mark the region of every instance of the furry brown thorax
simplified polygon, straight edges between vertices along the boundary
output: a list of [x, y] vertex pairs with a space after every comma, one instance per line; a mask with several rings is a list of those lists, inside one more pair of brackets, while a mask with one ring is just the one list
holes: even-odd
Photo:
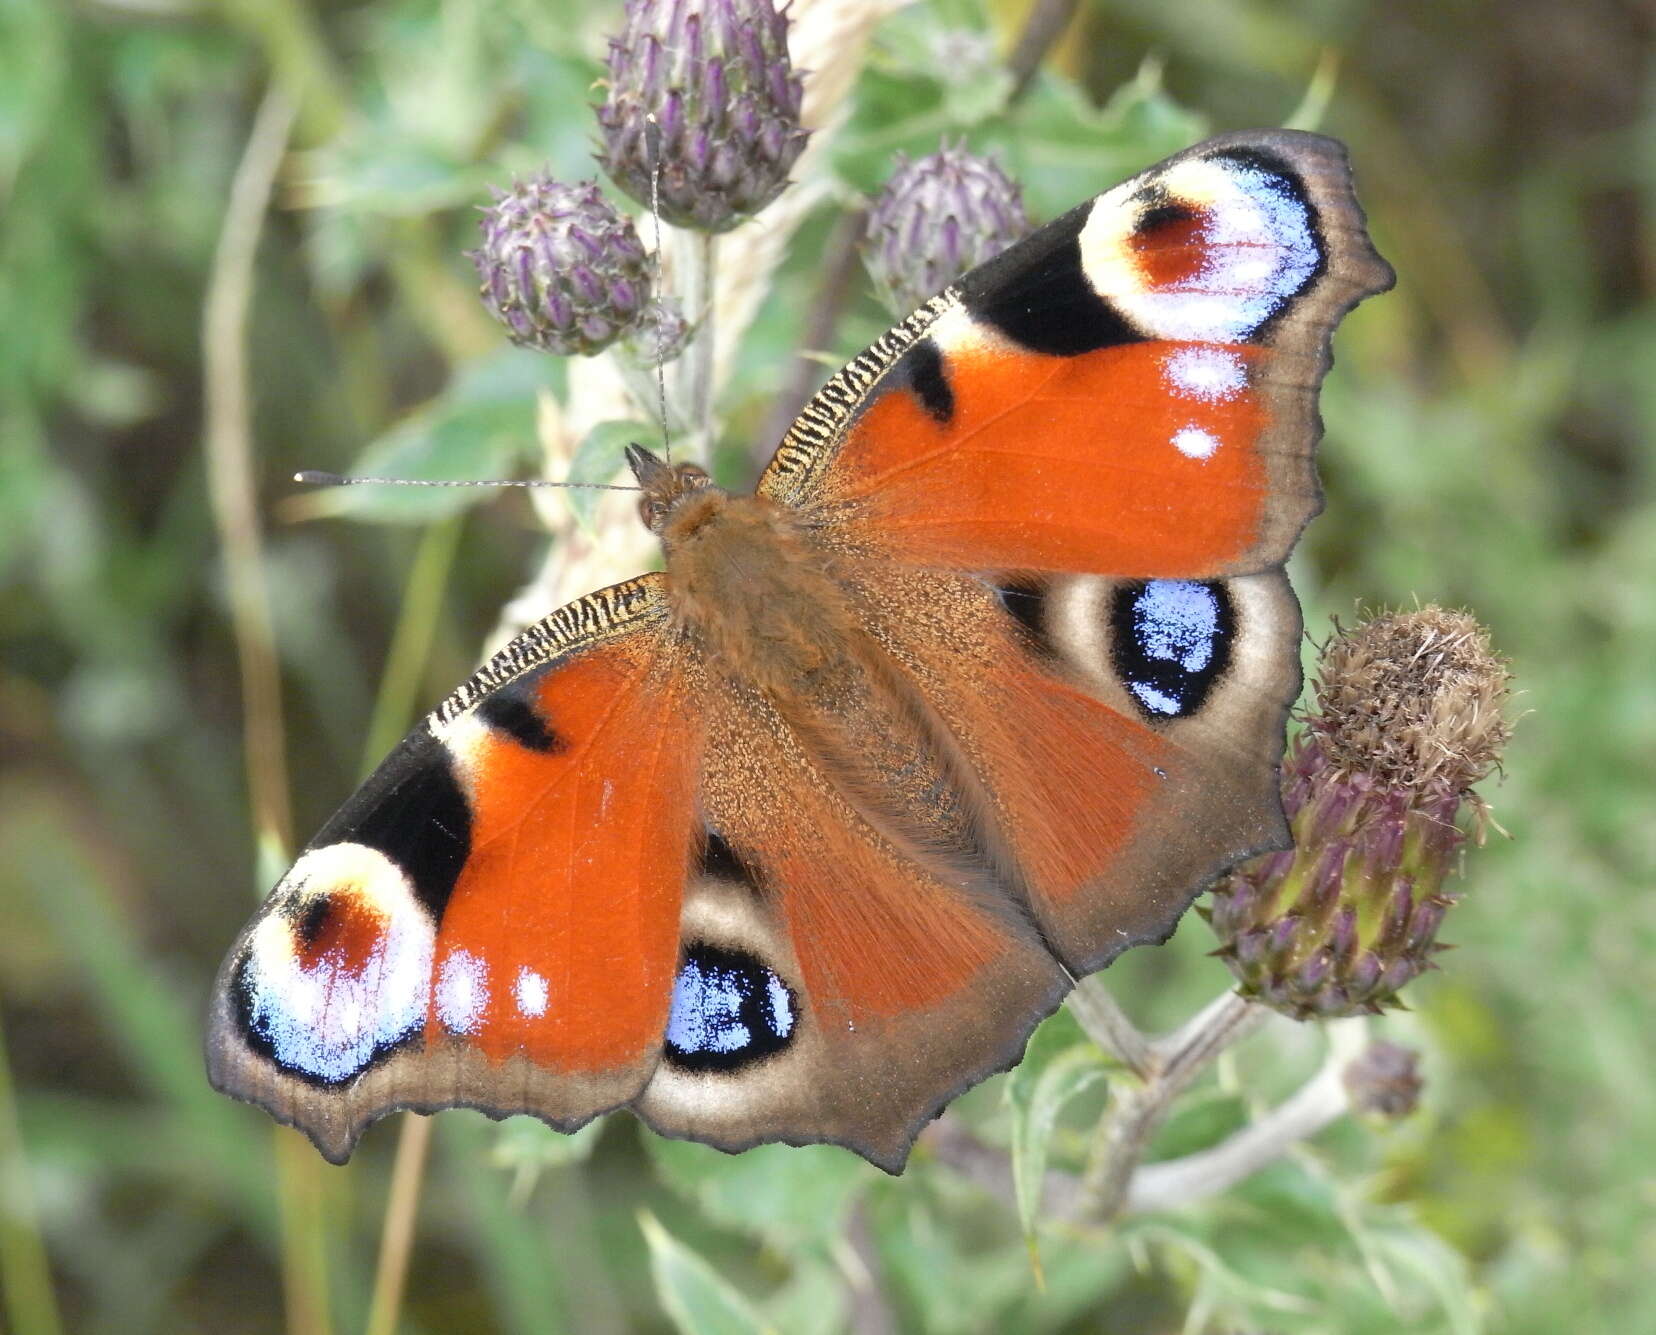
[[860, 641], [844, 584], [835, 577], [830, 556], [810, 541], [793, 513], [760, 496], [736, 496], [713, 484], [706, 471], [693, 464], [668, 465], [641, 447], [631, 446], [627, 458], [644, 491], [639, 510], [644, 522], [662, 541], [672, 604], [679, 624], [699, 641], [712, 664], [768, 691], [792, 693], [821, 681], [831, 667], [840, 666]]

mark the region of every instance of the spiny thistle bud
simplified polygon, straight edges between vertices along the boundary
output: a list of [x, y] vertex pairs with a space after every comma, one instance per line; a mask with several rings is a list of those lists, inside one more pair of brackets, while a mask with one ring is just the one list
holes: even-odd
[[909, 311], [975, 266], [995, 256], [1027, 232], [1030, 225], [1018, 185], [991, 159], [945, 143], [936, 153], [911, 161], [898, 154], [896, 169], [871, 207], [865, 246], [866, 264], [895, 310]]
[[471, 253], [481, 280], [480, 294], [491, 313], [505, 325], [513, 342], [560, 355], [595, 355], [637, 324], [650, 298], [652, 265], [631, 221], [617, 211], [591, 181], [569, 186], [542, 175], [500, 192], [481, 220], [482, 246]]
[[1413, 1112], [1418, 1105], [1424, 1082], [1419, 1072], [1419, 1055], [1412, 1050], [1386, 1041], [1376, 1041], [1345, 1066], [1342, 1078], [1352, 1110], [1359, 1115], [1387, 1119], [1400, 1118]]
[[1263, 856], [1239, 868], [1217, 887], [1207, 915], [1242, 993], [1296, 1018], [1334, 1018], [1396, 1005], [1399, 990], [1429, 966], [1442, 917], [1457, 897], [1442, 888], [1466, 837], [1456, 822], [1465, 803], [1480, 840], [1488, 809], [1471, 788], [1496, 767], [1511, 730], [1501, 711], [1509, 693], [1509, 674], [1472, 616], [1431, 607], [1382, 616], [1336, 636], [1325, 646], [1315, 686], [1317, 707], [1290, 748], [1283, 774], [1284, 803], [1295, 842], [1294, 850]]
[[652, 368], [674, 360], [682, 353], [688, 341], [690, 326], [677, 302], [669, 298], [651, 300], [642, 312], [636, 325], [627, 337], [627, 347], [636, 359], [644, 365]]
[[[721, 233], [766, 206], [780, 194], [808, 136], [801, 127], [802, 81], [792, 68], [787, 49], [788, 19], [770, 0], [627, 0], [625, 30], [610, 43], [608, 93], [597, 113], [602, 133], [599, 163], [621, 189], [647, 207], [652, 203], [652, 154], [660, 152], [659, 204], [661, 217], [678, 226]], [[655, 115], [660, 134], [647, 132], [649, 115]]]

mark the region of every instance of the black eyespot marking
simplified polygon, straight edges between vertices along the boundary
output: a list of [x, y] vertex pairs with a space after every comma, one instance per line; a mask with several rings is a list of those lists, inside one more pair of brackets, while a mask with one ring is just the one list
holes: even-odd
[[1223, 583], [1165, 580], [1126, 584], [1116, 591], [1111, 607], [1112, 655], [1116, 672], [1145, 715], [1154, 721], [1195, 715], [1229, 666], [1236, 625], [1233, 601]]
[[316, 943], [331, 916], [333, 899], [331, 895], [317, 895], [306, 900], [304, 910], [292, 924], [295, 940], [301, 949], [308, 949]]
[[527, 749], [548, 754], [556, 753], [564, 748], [565, 742], [551, 728], [524, 693], [508, 686], [484, 698], [477, 708], [477, 716], [491, 728], [507, 735]]
[[1141, 234], [1152, 233], [1160, 229], [1188, 224], [1197, 221], [1202, 215], [1198, 211], [1184, 204], [1166, 199], [1161, 190], [1154, 191], [1160, 202], [1153, 203], [1140, 214], [1135, 231]]
[[953, 391], [946, 374], [941, 354], [934, 340], [928, 337], [918, 340], [906, 355], [910, 387], [919, 399], [929, 415], [940, 424], [947, 424], [953, 415], [955, 404]]
[[1143, 340], [1114, 308], [1096, 293], [1082, 265], [1079, 238], [1093, 205], [1084, 204], [1032, 234], [961, 279], [959, 288], [968, 311], [1030, 351], [1051, 355], [1070, 356]]
[[470, 850], [471, 810], [457, 781], [447, 748], [422, 727], [404, 740], [310, 842], [311, 849], [339, 842], [356, 842], [380, 851], [406, 874], [419, 901], [438, 922]]
[[1044, 583], [1033, 580], [1012, 580], [996, 586], [995, 590], [1003, 607], [1022, 627], [1034, 649], [1044, 659], [1058, 656], [1046, 623], [1048, 592]]
[[696, 942], [687, 948], [675, 982], [664, 1048], [667, 1061], [684, 1070], [703, 1072], [730, 1072], [780, 1052], [790, 1044], [798, 1024], [798, 1000], [787, 984], [758, 958], [745, 952]]

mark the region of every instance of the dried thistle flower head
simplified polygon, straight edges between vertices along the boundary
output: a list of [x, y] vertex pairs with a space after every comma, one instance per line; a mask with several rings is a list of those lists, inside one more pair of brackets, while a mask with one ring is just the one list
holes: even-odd
[[899, 154], [895, 170], [870, 209], [864, 259], [894, 310], [909, 311], [975, 266], [993, 257], [1026, 233], [1030, 226], [1018, 186], [992, 158], [976, 156], [963, 147], [944, 144], [937, 152], [912, 161]]
[[1502, 709], [1509, 692], [1507, 673], [1491, 651], [1486, 633], [1470, 614], [1430, 606], [1415, 611], [1376, 618], [1332, 639], [1325, 650], [1315, 687], [1318, 711], [1309, 723], [1318, 733], [1331, 764], [1343, 772], [1370, 774], [1378, 782], [1409, 788], [1445, 787], [1464, 794], [1496, 768], [1511, 731]]
[[1382, 1040], [1371, 1044], [1344, 1068], [1342, 1078], [1353, 1111], [1359, 1115], [1386, 1119], [1400, 1118], [1413, 1112], [1418, 1105], [1424, 1082], [1419, 1072], [1419, 1055], [1411, 1049]]
[[[652, 201], [652, 153], [660, 153], [660, 216], [674, 225], [709, 232], [725, 232], [779, 196], [809, 135], [801, 128], [802, 82], [790, 63], [787, 44], [789, 20], [770, 0], [627, 0], [624, 31], [610, 43], [607, 97], [596, 113], [602, 133], [599, 163], [621, 189], [648, 208]], [[656, 117], [656, 133], [649, 130], [648, 117]]]
[[1337, 634], [1324, 648], [1315, 686], [1316, 708], [1291, 746], [1283, 774], [1283, 794], [1296, 847], [1246, 863], [1217, 886], [1207, 915], [1242, 992], [1296, 1018], [1332, 1018], [1396, 1005], [1399, 990], [1430, 966], [1442, 917], [1457, 897], [1443, 888], [1466, 837], [1457, 821], [1466, 805], [1480, 833], [1487, 809], [1471, 787], [1497, 767], [1511, 728], [1502, 711], [1511, 690], [1506, 665], [1491, 652], [1486, 633], [1468, 614], [1431, 607], [1382, 616]]
[[592, 182], [567, 185], [541, 174], [499, 193], [481, 217], [482, 246], [470, 253], [481, 279], [480, 294], [487, 308], [506, 327], [513, 342], [561, 355], [595, 355], [636, 325], [650, 300], [652, 265], [631, 221], [617, 211]]

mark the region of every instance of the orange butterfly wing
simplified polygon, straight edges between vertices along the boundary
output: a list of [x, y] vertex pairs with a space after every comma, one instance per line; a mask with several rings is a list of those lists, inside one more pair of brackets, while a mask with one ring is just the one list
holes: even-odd
[[217, 990], [207, 1047], [213, 1084], [299, 1126], [335, 1162], [344, 1160], [366, 1123], [397, 1107], [478, 1106], [496, 1115], [529, 1110], [568, 1130], [638, 1094], [655, 1066], [679, 953], [679, 909], [692, 835], [700, 741], [690, 680], [664, 629], [660, 576], [648, 576], [581, 599], [524, 633], [420, 725], [312, 842], [228, 955]]
[[908, 563], [959, 570], [1036, 570], [1156, 578], [1209, 578], [1277, 566], [1320, 502], [1312, 458], [1319, 428], [1314, 401], [1335, 323], [1358, 299], [1391, 285], [1391, 273], [1368, 243], [1341, 146], [1319, 136], [1284, 131], [1220, 137], [1177, 156], [1067, 214], [959, 281], [831, 380], [791, 430], [759, 485], [762, 493], [818, 513], [825, 522]]

